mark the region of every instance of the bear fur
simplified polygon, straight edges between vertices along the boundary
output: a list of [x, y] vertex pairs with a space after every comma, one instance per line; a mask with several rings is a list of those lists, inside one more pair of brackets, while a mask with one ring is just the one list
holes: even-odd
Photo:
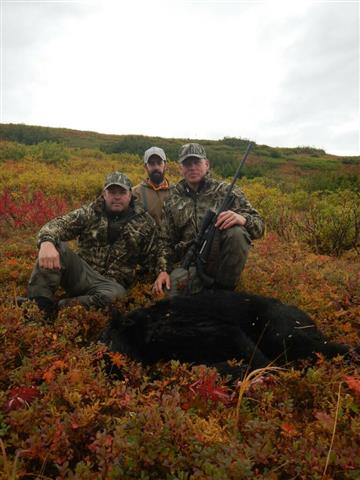
[[355, 357], [360, 353], [359, 347], [354, 348], [329, 341], [323, 336], [309, 316], [296, 307], [284, 304], [275, 299], [245, 293], [217, 290], [213, 290], [190, 296], [178, 296], [162, 300], [147, 308], [142, 308], [131, 312], [125, 316], [114, 310], [110, 324], [100, 337], [100, 341], [106, 343], [112, 351], [125, 354], [133, 359], [148, 365], [161, 360], [174, 360], [219, 367], [223, 374], [232, 369], [224, 367], [229, 359], [243, 360], [252, 369], [264, 367], [273, 361], [278, 364], [284, 364], [296, 360], [309, 358], [316, 359], [315, 353], [318, 352], [329, 358], [339, 355], [346, 355], [356, 350]]

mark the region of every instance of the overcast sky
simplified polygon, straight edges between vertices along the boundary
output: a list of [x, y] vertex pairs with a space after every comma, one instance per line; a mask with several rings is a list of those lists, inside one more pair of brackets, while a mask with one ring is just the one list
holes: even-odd
[[1, 122], [51, 126], [118, 134], [139, 134], [169, 137], [218, 139], [227, 136], [241, 137], [272, 146], [314, 146], [338, 155], [360, 155], [359, 44], [359, 1], [200, 1], [112, 0], [77, 1], [25, 1], [1, 0]]

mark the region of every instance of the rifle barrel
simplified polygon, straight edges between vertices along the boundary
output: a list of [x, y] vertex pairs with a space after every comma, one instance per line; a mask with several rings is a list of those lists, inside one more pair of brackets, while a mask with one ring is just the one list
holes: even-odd
[[[249, 142], [241, 162], [236, 171], [233, 178], [231, 183], [228, 188], [228, 192], [231, 192], [239, 176], [245, 162], [254, 144], [253, 142]], [[223, 202], [220, 206], [219, 208], [216, 216], [223, 211], [225, 206], [225, 202], [227, 201], [227, 196], [226, 196]]]

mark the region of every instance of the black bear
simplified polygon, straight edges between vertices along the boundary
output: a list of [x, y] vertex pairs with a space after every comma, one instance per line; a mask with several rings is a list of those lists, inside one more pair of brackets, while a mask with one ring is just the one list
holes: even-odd
[[149, 307], [136, 310], [124, 316], [114, 310], [110, 324], [100, 337], [100, 341], [106, 343], [112, 351], [120, 352], [146, 364], [151, 364], [161, 360], [177, 359], [182, 362], [219, 366], [222, 373], [230, 372], [232, 368], [226, 368], [226, 361], [230, 359], [244, 360], [252, 369], [263, 367], [274, 361], [279, 364], [310, 357], [315, 358], [315, 351], [329, 358], [338, 355], [345, 355], [354, 351], [356, 357], [360, 352], [359, 347], [353, 348], [346, 345], [330, 342], [322, 335], [308, 315], [295, 307], [284, 304], [275, 299], [249, 294], [218, 290], [213, 290], [190, 296], [178, 296], [160, 301]]

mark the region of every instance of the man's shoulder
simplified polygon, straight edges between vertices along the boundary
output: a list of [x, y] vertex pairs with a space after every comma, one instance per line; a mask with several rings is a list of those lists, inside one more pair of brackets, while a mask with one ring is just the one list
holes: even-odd
[[[228, 192], [229, 186], [230, 188], [230, 183], [226, 181], [222, 180], [215, 179], [211, 177], [210, 176], [207, 180], [206, 186], [204, 190], [204, 193], [208, 194], [221, 195], [225, 196]], [[239, 187], [235, 185], [232, 190], [232, 194], [242, 197], [244, 195], [242, 191]]]
[[172, 185], [168, 192], [169, 193], [164, 203], [164, 207], [165, 211], [174, 210], [172, 209], [178, 210], [179, 206], [184, 205], [191, 201], [191, 199], [188, 193], [186, 188], [186, 184], [184, 180], [182, 180], [176, 184]]
[[142, 224], [148, 224], [155, 225], [155, 222], [153, 218], [142, 206], [137, 203], [136, 203], [134, 207], [134, 216], [129, 220], [135, 223]]
[[104, 198], [100, 195], [93, 201], [89, 203], [82, 205], [79, 210], [82, 210], [84, 214], [93, 215], [93, 214], [100, 215], [104, 214], [105, 209], [105, 205]]
[[171, 186], [171, 194], [174, 195], [184, 195], [186, 192], [186, 183], [184, 179], [183, 179], [178, 182], [179, 183], [173, 184]]
[[137, 194], [141, 188], [146, 187], [146, 183], [144, 179], [143, 181], [142, 181], [133, 187], [132, 188], [132, 192], [133, 194]]
[[74, 216], [78, 218], [83, 217], [90, 217], [103, 212], [103, 204], [100, 197], [94, 201], [82, 205], [75, 209], [70, 211], [64, 215], [53, 219], [55, 221], [59, 220], [60, 221], [65, 217], [73, 218]]
[[214, 191], [226, 189], [227, 188], [229, 184], [227, 182], [221, 181], [211, 176], [207, 176], [205, 182], [205, 186], [204, 190], [214, 190]]
[[182, 197], [186, 195], [185, 184], [183, 180], [182, 180], [176, 184], [172, 184], [169, 188], [168, 190], [169, 194], [167, 201], [166, 199], [167, 202], [175, 200], [177, 198]]

